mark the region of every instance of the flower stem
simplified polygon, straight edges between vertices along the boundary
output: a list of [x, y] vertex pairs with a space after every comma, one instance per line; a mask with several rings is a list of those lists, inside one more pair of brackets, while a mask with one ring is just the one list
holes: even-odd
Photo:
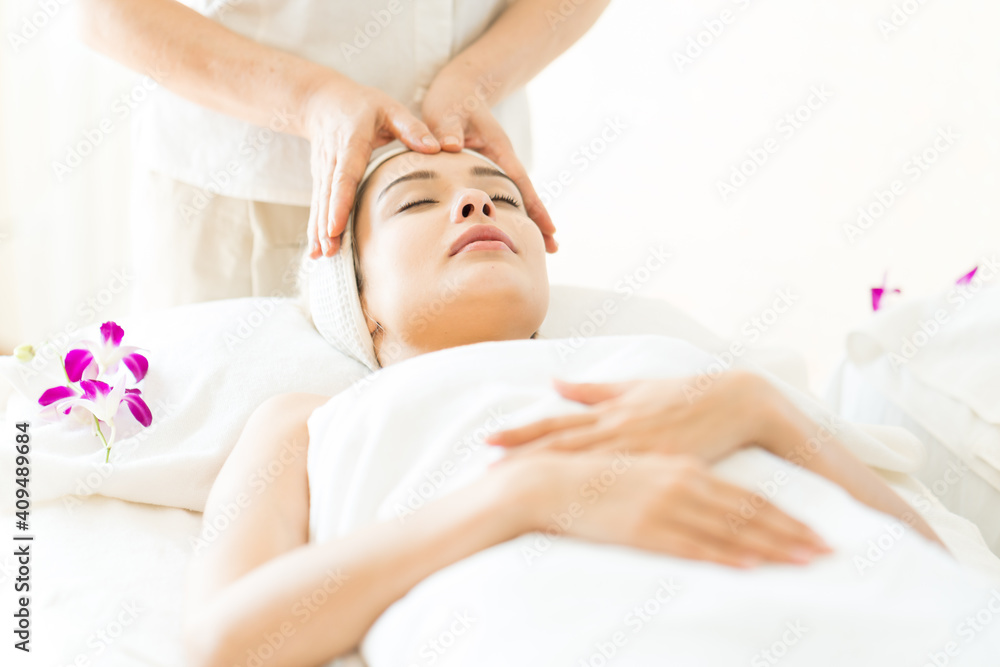
[[67, 382], [70, 386], [72, 383], [69, 378], [68, 373], [66, 369], [64, 360], [62, 354], [58, 354], [61, 366], [63, 369], [67, 379]]
[[105, 446], [106, 450], [106, 463], [108, 462], [110, 453], [110, 445], [106, 439], [101, 429], [99, 420], [97, 419], [96, 415], [92, 415], [94, 420], [97, 433], [101, 439]]

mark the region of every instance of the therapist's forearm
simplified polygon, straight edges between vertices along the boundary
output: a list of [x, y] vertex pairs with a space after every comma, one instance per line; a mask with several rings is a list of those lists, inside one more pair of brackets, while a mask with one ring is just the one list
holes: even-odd
[[518, 0], [499, 17], [484, 34], [447, 64], [438, 75], [465, 81], [473, 86], [480, 82], [487, 82], [478, 89], [485, 92], [488, 106], [493, 106], [524, 85], [586, 33], [609, 4], [611, 0]]
[[283, 132], [307, 136], [301, 112], [311, 91], [322, 81], [340, 75], [331, 69], [256, 42], [229, 30], [175, 0], [81, 0], [79, 8], [81, 38], [92, 48], [134, 70], [150, 75], [167, 89], [198, 104], [261, 126], [268, 126], [275, 117], [288, 120]]

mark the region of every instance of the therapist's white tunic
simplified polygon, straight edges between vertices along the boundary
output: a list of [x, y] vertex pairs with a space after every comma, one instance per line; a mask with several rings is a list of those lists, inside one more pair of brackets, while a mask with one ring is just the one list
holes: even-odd
[[[188, 5], [226, 27], [252, 39], [330, 67], [363, 84], [378, 88], [406, 105], [419, 117], [421, 98], [440, 68], [476, 39], [510, 3], [499, 0], [183, 0]], [[264, 129], [194, 104], [161, 87], [154, 92], [136, 116], [133, 139], [135, 166], [223, 196], [252, 201], [309, 206], [311, 199], [310, 146], [305, 139]], [[530, 165], [530, 136], [526, 95], [522, 88], [492, 110], [506, 130], [521, 161]], [[271, 127], [281, 127], [282, 115], [277, 110]]]

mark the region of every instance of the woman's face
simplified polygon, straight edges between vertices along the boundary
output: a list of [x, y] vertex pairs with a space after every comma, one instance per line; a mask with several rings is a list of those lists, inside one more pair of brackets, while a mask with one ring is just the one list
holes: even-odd
[[485, 160], [466, 153], [443, 152], [427, 155], [408, 151], [385, 162], [370, 178], [359, 201], [354, 227], [362, 278], [362, 303], [382, 366], [425, 352], [484, 341], [528, 338], [538, 330], [547, 312], [549, 293], [543, 236], [527, 215], [518, 188]]

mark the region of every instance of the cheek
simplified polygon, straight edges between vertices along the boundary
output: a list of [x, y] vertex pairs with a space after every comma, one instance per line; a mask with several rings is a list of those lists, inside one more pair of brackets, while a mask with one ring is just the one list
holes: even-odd
[[371, 313], [377, 312], [388, 323], [404, 315], [408, 307], [430, 291], [434, 281], [435, 253], [440, 251], [429, 234], [421, 234], [412, 229], [384, 230], [369, 241], [367, 257], [372, 260], [365, 265], [366, 297]]

